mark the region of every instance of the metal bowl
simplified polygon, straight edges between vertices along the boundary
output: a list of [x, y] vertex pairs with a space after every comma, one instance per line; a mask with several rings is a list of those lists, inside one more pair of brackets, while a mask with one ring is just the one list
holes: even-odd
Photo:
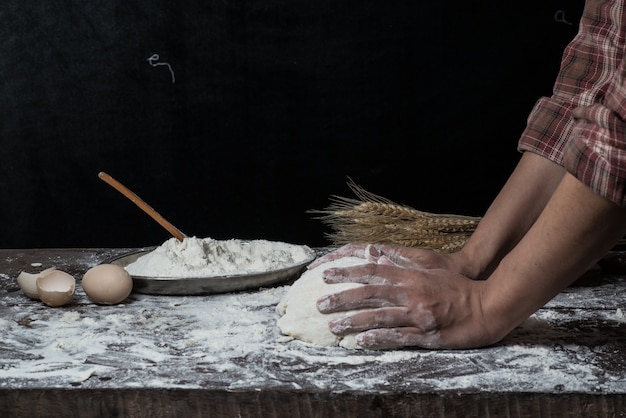
[[[263, 272], [205, 277], [190, 277], [186, 278], [176, 277], [152, 277], [132, 275], [133, 283], [133, 292], [157, 295], [201, 295], [231, 292], [254, 289], [285, 283], [296, 278], [303, 272], [307, 265], [315, 259], [315, 255], [313, 251], [310, 257], [299, 263], [282, 269]], [[142, 256], [154, 250], [155, 247], [130, 252], [107, 260], [103, 263], [119, 265], [124, 268]]]

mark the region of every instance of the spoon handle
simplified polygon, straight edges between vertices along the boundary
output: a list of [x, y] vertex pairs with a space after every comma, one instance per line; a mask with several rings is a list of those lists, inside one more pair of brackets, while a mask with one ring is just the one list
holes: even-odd
[[99, 178], [111, 186], [130, 200], [151, 217], [176, 238], [182, 242], [186, 236], [186, 235], [164, 218], [150, 206], [129, 189], [121, 183], [106, 173], [101, 171], [98, 175]]

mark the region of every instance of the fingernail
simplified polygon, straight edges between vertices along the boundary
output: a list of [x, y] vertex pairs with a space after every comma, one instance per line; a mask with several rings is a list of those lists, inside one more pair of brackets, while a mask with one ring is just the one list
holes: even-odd
[[317, 300], [316, 305], [319, 311], [322, 313], [329, 311], [331, 308], [332, 303], [330, 295], [326, 295]]
[[371, 348], [375, 343], [375, 334], [370, 331], [372, 330], [368, 331], [365, 331], [360, 333], [355, 336], [355, 340], [358, 345], [364, 348]]
[[351, 327], [352, 323], [352, 321], [350, 317], [343, 317], [341, 318], [337, 318], [329, 322], [329, 327], [333, 333], [341, 333], [347, 330]]
[[379, 257], [381, 256], [381, 251], [377, 248], [371, 244], [367, 246], [366, 251], [366, 258], [370, 261], [374, 261]]
[[325, 270], [324, 271], [322, 275], [323, 280], [327, 283], [333, 283], [331, 282], [339, 276], [339, 275], [337, 270], [333, 268]]

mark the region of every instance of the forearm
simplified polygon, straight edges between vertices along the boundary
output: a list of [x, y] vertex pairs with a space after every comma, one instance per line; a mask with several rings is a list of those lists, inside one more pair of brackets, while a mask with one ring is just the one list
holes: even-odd
[[509, 179], [484, 216], [479, 225], [462, 250], [452, 256], [456, 259], [457, 265], [463, 266], [461, 273], [476, 279], [485, 278], [495, 269], [500, 261], [517, 243], [531, 227], [543, 209], [561, 180], [564, 174], [563, 168], [544, 158], [531, 153], [525, 153]]
[[483, 298], [483, 308], [486, 318], [493, 320], [496, 333], [503, 336], [570, 284], [608, 251], [626, 233], [626, 211], [608, 200], [594, 193], [570, 174], [566, 174], [540, 216], [517, 246], [506, 256], [485, 283]]

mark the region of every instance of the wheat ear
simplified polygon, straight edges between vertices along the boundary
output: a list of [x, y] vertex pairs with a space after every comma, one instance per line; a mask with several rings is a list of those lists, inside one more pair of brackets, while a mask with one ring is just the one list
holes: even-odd
[[438, 214], [420, 211], [409, 206], [398, 204], [390, 200], [367, 191], [349, 179], [348, 185], [356, 196], [356, 199], [331, 195], [331, 203], [325, 210], [310, 210], [309, 213], [315, 213], [322, 222], [330, 226], [333, 231], [325, 235], [336, 246], [352, 243], [362, 243], [397, 244], [406, 246], [426, 248], [441, 252], [452, 252], [461, 249], [482, 218], [450, 214]]

